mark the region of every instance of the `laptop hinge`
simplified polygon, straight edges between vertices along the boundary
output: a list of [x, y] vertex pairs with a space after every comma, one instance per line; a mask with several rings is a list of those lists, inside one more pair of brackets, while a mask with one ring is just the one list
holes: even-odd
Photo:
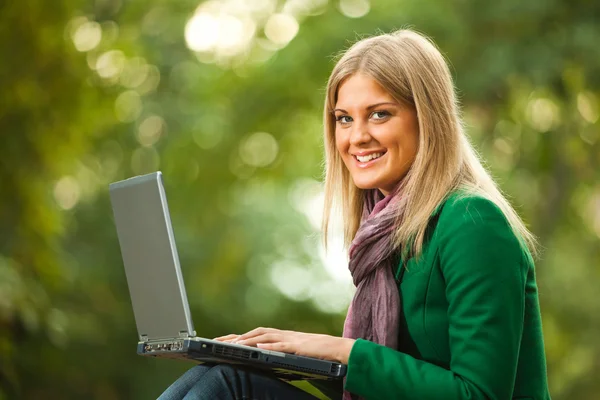
[[188, 332], [189, 331], [180, 331], [179, 333], [179, 337], [182, 338], [189, 338], [190, 336]]
[[148, 342], [148, 336], [146, 335], [140, 335], [140, 341], [143, 342]]

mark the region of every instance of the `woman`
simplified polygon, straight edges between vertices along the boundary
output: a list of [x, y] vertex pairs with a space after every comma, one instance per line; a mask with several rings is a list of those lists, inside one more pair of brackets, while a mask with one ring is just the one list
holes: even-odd
[[[442, 55], [428, 39], [408, 29], [359, 41], [346, 52], [335, 67], [329, 79], [325, 107], [326, 166], [324, 232], [326, 237], [330, 212], [337, 203], [343, 211], [346, 243], [350, 246], [350, 268], [357, 290], [346, 317], [343, 338], [314, 334], [259, 328], [242, 335], [228, 335], [219, 340], [338, 361], [349, 365], [343, 392], [344, 399], [360, 397], [367, 399], [549, 399], [541, 319], [532, 255], [535, 251], [535, 240], [479, 162], [463, 131], [451, 76]], [[193, 368], [164, 394], [179, 391], [174, 398], [257, 398], [306, 399], [314, 397], [276, 379], [226, 366]]]

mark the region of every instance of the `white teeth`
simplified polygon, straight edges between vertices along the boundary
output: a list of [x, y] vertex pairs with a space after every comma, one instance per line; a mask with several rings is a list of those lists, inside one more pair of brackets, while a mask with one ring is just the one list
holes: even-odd
[[364, 156], [360, 156], [356, 155], [357, 160], [362, 163], [367, 162], [373, 159], [381, 157], [384, 154], [382, 153], [374, 153]]

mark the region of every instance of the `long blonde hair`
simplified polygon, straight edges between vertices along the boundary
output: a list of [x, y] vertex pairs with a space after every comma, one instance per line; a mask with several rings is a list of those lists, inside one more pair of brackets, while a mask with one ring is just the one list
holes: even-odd
[[497, 205], [504, 214], [513, 231], [532, 254], [536, 254], [536, 239], [527, 229], [518, 215], [502, 194], [491, 177], [484, 168], [464, 132], [452, 79], [448, 66], [442, 55], [431, 40], [415, 31], [405, 29], [388, 34], [383, 34], [358, 41], [344, 53], [335, 66], [328, 81], [324, 111], [324, 138], [326, 162], [325, 173], [325, 200], [322, 227], [324, 240], [326, 244], [331, 214], [335, 206], [340, 206], [343, 218], [345, 246], [349, 246], [359, 228], [363, 206], [364, 190], [356, 187], [336, 148], [334, 110], [339, 88], [343, 81], [352, 75], [360, 72], [377, 81], [398, 101], [416, 108], [419, 125], [419, 148], [414, 162], [401, 184], [404, 202], [393, 241], [395, 247], [408, 245], [417, 256], [421, 253], [425, 232], [432, 213], [453, 191], [460, 190], [487, 198]]

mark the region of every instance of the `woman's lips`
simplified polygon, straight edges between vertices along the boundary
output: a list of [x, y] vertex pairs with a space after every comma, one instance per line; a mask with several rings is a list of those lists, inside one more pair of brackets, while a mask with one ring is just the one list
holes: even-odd
[[[380, 152], [377, 154], [382, 154], [378, 157], [372, 159], [368, 161], [360, 161], [356, 155], [353, 156], [354, 159], [356, 163], [359, 168], [368, 168], [374, 165], [375, 164], [384, 157], [386, 153], [384, 152]], [[371, 153], [369, 154], [373, 154], [375, 153]], [[362, 154], [361, 157], [362, 159]]]

